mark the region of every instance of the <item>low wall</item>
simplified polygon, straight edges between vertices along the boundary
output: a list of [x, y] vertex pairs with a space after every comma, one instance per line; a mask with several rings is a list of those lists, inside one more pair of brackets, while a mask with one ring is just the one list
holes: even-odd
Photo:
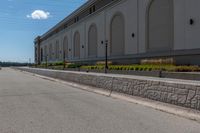
[[200, 110], [200, 83], [199, 81], [195, 81], [171, 79], [155, 78], [151, 77], [135, 76], [122, 75], [93, 73], [75, 72], [68, 71], [52, 70], [32, 68], [18, 68], [16, 69], [50, 77], [64, 80], [78, 83], [92, 86], [105, 89], [107, 90], [114, 91], [127, 94], [130, 95], [139, 96], [144, 98], [148, 98], [154, 100], [172, 104], [190, 108], [198, 110]]

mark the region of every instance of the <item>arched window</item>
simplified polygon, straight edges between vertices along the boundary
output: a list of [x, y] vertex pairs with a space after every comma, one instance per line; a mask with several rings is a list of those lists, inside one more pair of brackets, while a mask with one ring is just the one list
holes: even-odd
[[147, 49], [150, 51], [161, 51], [170, 50], [173, 44], [173, 0], [152, 0], [149, 6], [148, 11], [147, 22], [148, 32], [148, 42]]
[[76, 58], [80, 58], [80, 34], [77, 30], [77, 32], [75, 32], [74, 37], [74, 57]]
[[68, 58], [68, 40], [67, 36], [65, 36], [63, 42], [63, 56], [64, 58]]
[[92, 24], [89, 29], [88, 34], [88, 56], [91, 57], [97, 57], [97, 46], [98, 48], [97, 43], [97, 29], [96, 25]]
[[119, 13], [120, 14], [117, 14], [112, 18], [111, 23], [110, 29], [111, 31], [111, 48], [110, 50], [111, 56], [117, 56], [124, 55], [125, 39], [125, 24], [123, 15]]

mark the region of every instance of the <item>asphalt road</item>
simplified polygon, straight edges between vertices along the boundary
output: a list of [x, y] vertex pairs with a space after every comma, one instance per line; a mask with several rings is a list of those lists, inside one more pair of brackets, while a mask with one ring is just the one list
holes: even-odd
[[200, 124], [194, 121], [183, 118], [136, 104], [131, 103], [119, 99], [115, 99], [108, 97], [85, 91], [60, 83], [47, 80], [17, 71], [10, 69], [0, 70], [0, 133], [200, 133]]

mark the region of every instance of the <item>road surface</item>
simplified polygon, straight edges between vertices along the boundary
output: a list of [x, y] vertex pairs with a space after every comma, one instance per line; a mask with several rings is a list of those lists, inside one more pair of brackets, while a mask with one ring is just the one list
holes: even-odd
[[130, 103], [126, 101], [112, 98], [81, 90], [61, 83], [43, 79], [32, 75], [13, 70], [8, 68], [0, 70], [0, 133], [200, 133], [200, 124], [194, 121], [183, 118], [136, 104]]

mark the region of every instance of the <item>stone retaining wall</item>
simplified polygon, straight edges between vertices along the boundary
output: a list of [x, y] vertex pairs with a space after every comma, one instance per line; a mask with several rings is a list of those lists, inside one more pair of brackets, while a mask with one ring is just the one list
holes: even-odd
[[[200, 81], [200, 73], [198, 72], [173, 72], [161, 71], [163, 72], [157, 71], [142, 71], [126, 70], [107, 70], [107, 73], [112, 74], [118, 74], [133, 75], [144, 76], [155, 77], [170, 78], [179, 79], [192, 80], [196, 80]], [[86, 72], [86, 71], [98, 73], [105, 73], [105, 70], [99, 70], [93, 69], [89, 70], [81, 68], [77, 69], [79, 68], [67, 68], [64, 70], [71, 71], [77, 71]]]
[[77, 72], [63, 71], [51, 70], [31, 68], [16, 68], [18, 69], [29, 72], [50, 77], [78, 83], [92, 86], [118, 92], [150, 99], [163, 102], [181, 106], [190, 108], [198, 110], [200, 110], [200, 83], [199, 81], [195, 81], [171, 79], [154, 78], [138, 76], [113, 75], [109, 74], [108, 75], [104, 74], [91, 73]]

